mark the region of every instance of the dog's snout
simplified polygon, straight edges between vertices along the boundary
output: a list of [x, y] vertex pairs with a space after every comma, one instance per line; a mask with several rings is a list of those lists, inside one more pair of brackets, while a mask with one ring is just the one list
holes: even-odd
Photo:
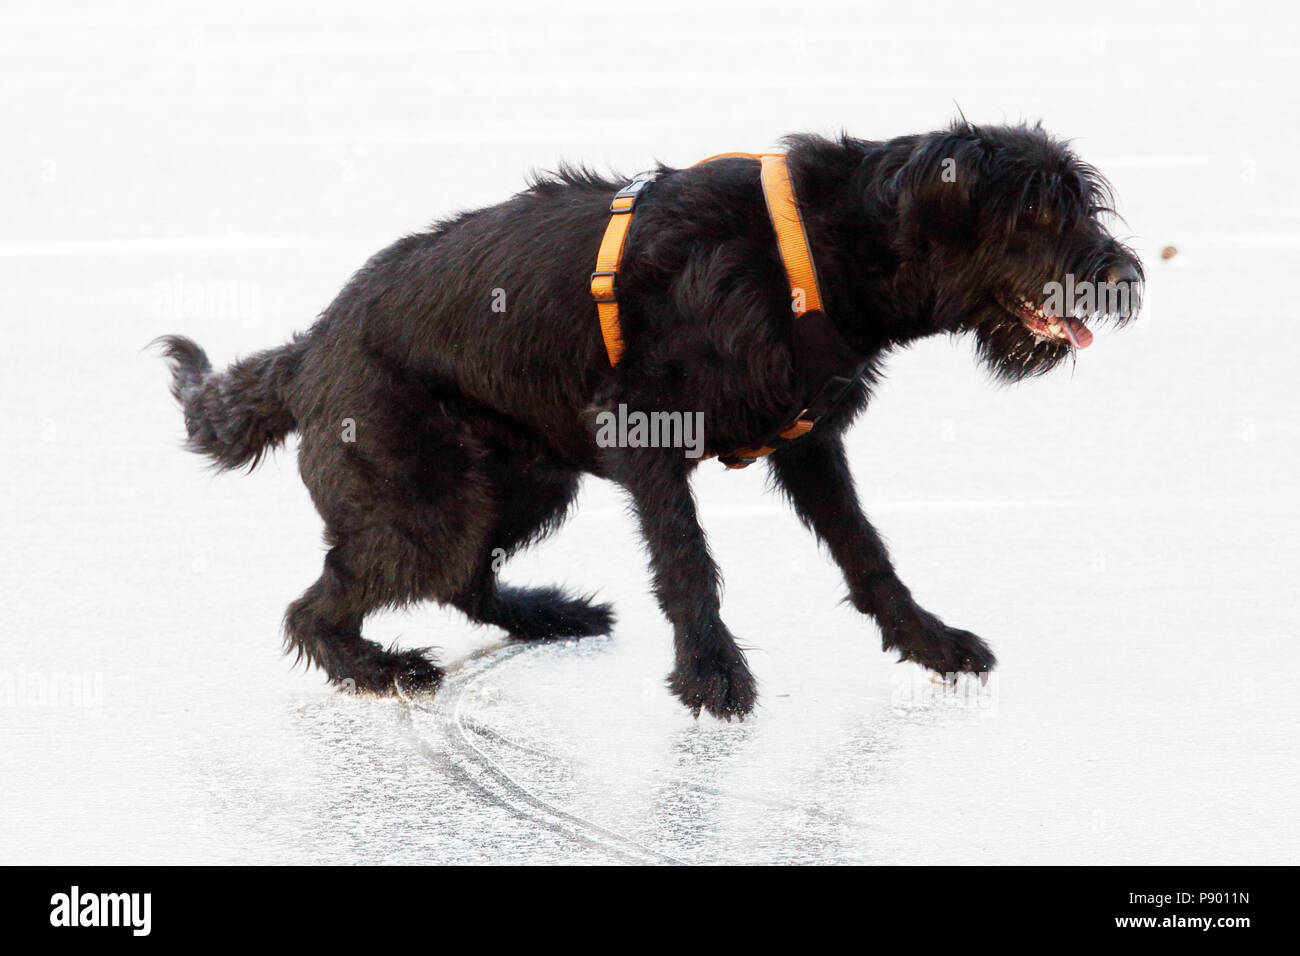
[[1142, 277], [1137, 268], [1129, 262], [1120, 262], [1111, 266], [1108, 270], [1105, 277], [1106, 282], [1115, 285], [1126, 285], [1140, 282]]

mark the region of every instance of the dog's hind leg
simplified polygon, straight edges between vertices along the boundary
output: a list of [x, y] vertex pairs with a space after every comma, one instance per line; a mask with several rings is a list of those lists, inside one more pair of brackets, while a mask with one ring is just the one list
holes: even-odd
[[502, 627], [517, 636], [532, 639], [607, 633], [613, 617], [608, 609], [552, 589], [526, 590], [499, 586], [495, 574], [505, 556], [559, 524], [578, 487], [577, 474], [554, 461], [534, 438], [517, 426], [448, 392], [431, 401], [429, 392], [398, 379], [389, 379], [382, 401], [358, 402], [367, 412], [356, 418], [353, 442], [340, 442], [337, 433], [321, 425], [303, 432], [299, 467], [325, 523], [331, 548], [322, 577], [288, 610], [286, 630], [290, 650], [324, 667], [335, 684], [353, 680], [357, 689], [389, 693], [395, 680], [413, 690], [436, 686], [442, 673], [423, 651], [390, 651], [360, 637], [361, 620], [374, 610], [431, 600], [455, 606], [477, 621]]
[[474, 620], [505, 629], [512, 637], [522, 640], [551, 640], [609, 634], [612, 628], [614, 616], [610, 605], [592, 603], [589, 599], [573, 595], [557, 587], [528, 588], [512, 587], [493, 580], [483, 585], [475, 594], [456, 601], [456, 606]]
[[372, 611], [430, 600], [448, 602], [466, 585], [484, 548], [492, 515], [486, 495], [475, 495], [475, 472], [471, 465], [459, 469], [453, 459], [442, 473], [408, 485], [391, 476], [372, 487], [364, 498], [348, 493], [345, 507], [327, 517], [327, 539], [331, 545], [321, 578], [289, 608], [284, 621], [288, 648], [325, 669], [331, 682], [368, 692], [391, 693], [396, 680], [406, 691], [433, 690], [443, 673], [423, 650], [391, 650], [361, 637], [361, 623]]
[[373, 606], [373, 598], [348, 567], [348, 548], [335, 547], [328, 554], [322, 575], [288, 610], [285, 616], [286, 644], [291, 653], [323, 668], [332, 683], [357, 690], [378, 693], [391, 693], [397, 681], [405, 691], [414, 692], [435, 689], [442, 679], [442, 670], [421, 649], [403, 650], [388, 649], [361, 636], [362, 621]]
[[553, 530], [562, 521], [578, 490], [578, 474], [533, 452], [513, 452], [502, 446], [488, 459], [494, 484], [498, 489], [498, 517], [482, 561], [471, 585], [451, 603], [473, 620], [501, 628], [520, 640], [543, 640], [608, 634], [615, 619], [609, 604], [597, 604], [554, 587], [534, 588], [511, 587], [500, 583], [496, 574], [509, 555]]
[[329, 550], [321, 578], [291, 605], [285, 617], [287, 650], [323, 667], [332, 683], [378, 693], [392, 693], [394, 680], [412, 691], [436, 687], [443, 673], [423, 650], [389, 650], [360, 636], [364, 618], [374, 611], [429, 600], [449, 602], [466, 587], [476, 571], [498, 513], [496, 502], [482, 462], [487, 449], [477, 442], [470, 417], [450, 399], [417, 405], [418, 395], [399, 394], [401, 401], [385, 407], [357, 401], [367, 412], [354, 420], [355, 433], [341, 440], [339, 432], [320, 423], [304, 431], [299, 452], [300, 472], [324, 521]]

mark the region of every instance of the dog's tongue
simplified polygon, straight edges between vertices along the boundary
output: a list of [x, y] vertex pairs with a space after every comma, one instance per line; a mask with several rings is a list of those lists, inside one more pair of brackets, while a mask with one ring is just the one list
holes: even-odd
[[1057, 317], [1054, 310], [1048, 305], [1044, 310], [1045, 314], [1053, 318], [1058, 318], [1069, 340], [1074, 347], [1080, 349], [1086, 348], [1093, 342], [1093, 333], [1079, 320], [1071, 316], [1065, 316]]
[[1080, 349], [1086, 348], [1093, 342], [1093, 333], [1080, 321], [1072, 317], [1065, 317], [1062, 322], [1067, 335], [1074, 346]]

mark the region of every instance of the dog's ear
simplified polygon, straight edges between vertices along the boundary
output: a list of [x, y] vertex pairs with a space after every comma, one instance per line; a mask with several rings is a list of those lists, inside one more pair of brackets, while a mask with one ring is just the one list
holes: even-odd
[[975, 226], [973, 196], [983, 176], [987, 153], [972, 127], [959, 127], [945, 133], [925, 137], [918, 141], [911, 154], [893, 176], [890, 185], [899, 221], [913, 224], [922, 234], [958, 238]]

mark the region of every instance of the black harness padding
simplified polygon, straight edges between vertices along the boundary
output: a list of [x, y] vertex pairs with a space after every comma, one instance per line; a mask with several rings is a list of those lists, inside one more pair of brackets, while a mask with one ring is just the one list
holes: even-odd
[[754, 447], [743, 447], [718, 459], [729, 468], [743, 468], [788, 442], [796, 440], [809, 432], [821, 417], [842, 397], [859, 377], [867, 360], [851, 347], [822, 310], [810, 310], [796, 319], [792, 328], [794, 373], [801, 402], [785, 424], [775, 429]]

